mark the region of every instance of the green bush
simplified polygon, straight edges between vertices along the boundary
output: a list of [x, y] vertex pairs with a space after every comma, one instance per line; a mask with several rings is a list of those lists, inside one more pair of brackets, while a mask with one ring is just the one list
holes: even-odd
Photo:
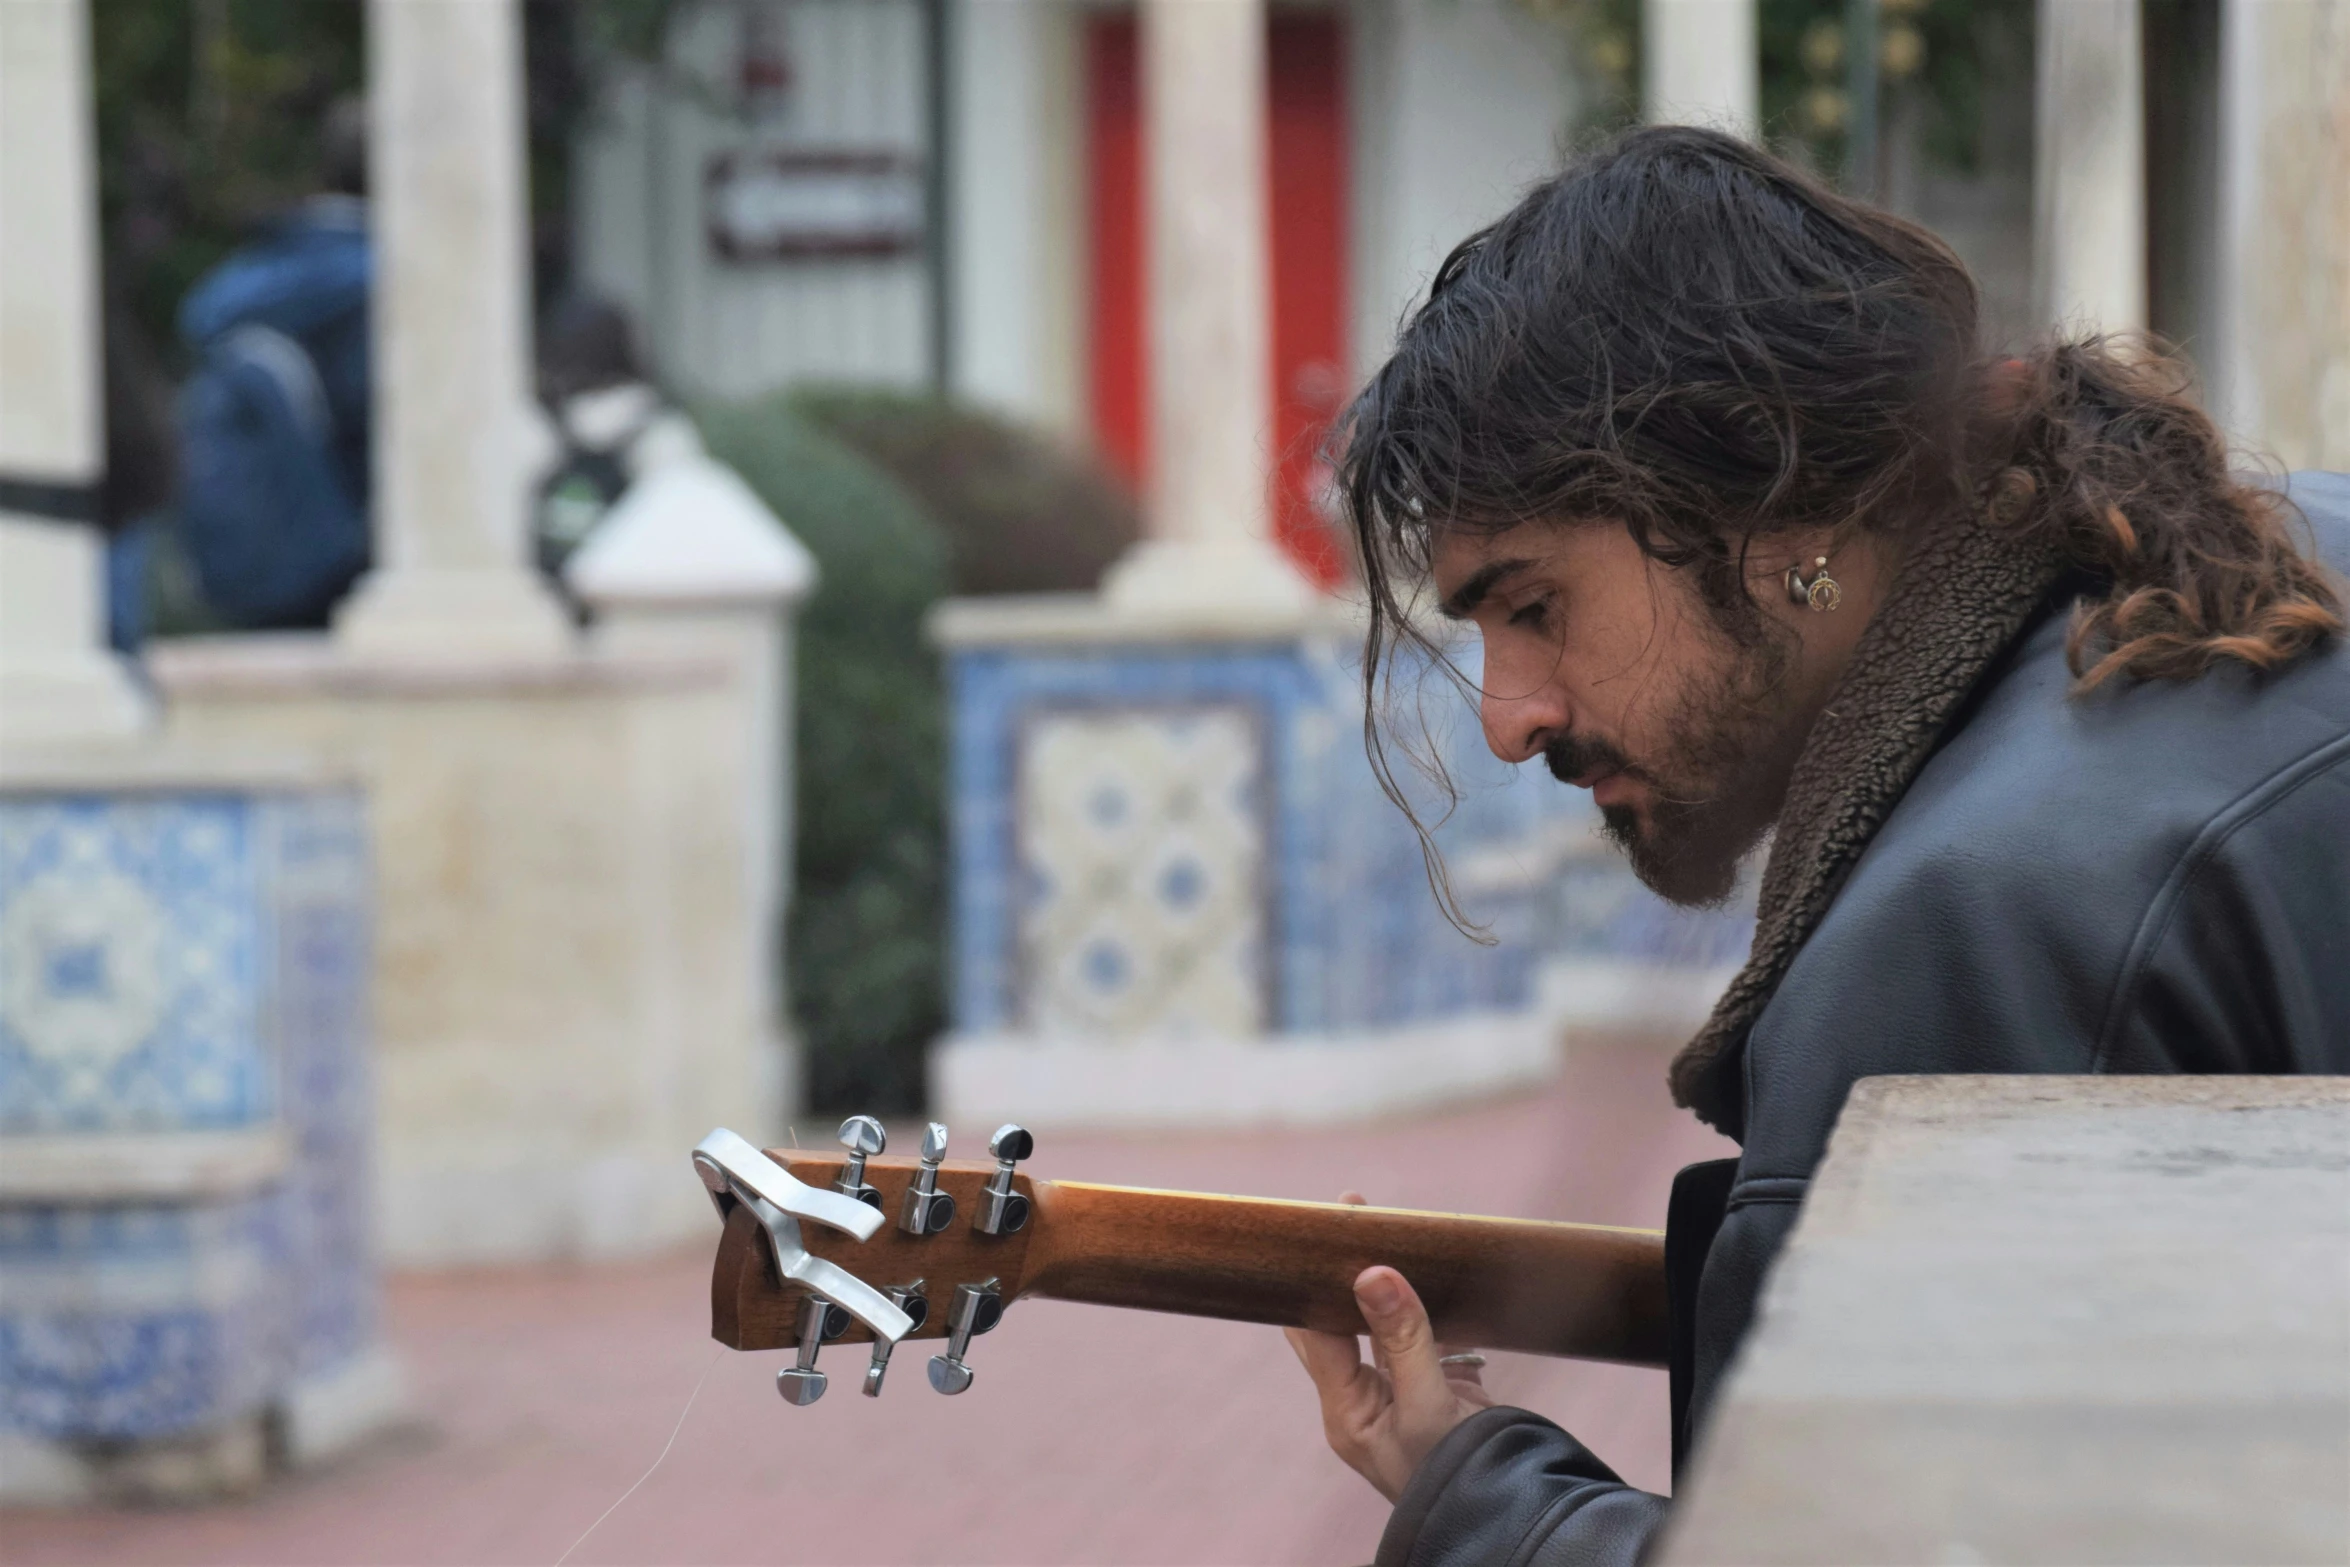
[[1091, 589], [1140, 531], [1137, 507], [1126, 490], [1091, 461], [1037, 432], [933, 396], [867, 388], [804, 388], [791, 399], [795, 409], [885, 470], [927, 507], [948, 540], [954, 593], [979, 595]]
[[735, 467], [816, 556], [822, 578], [799, 623], [797, 690], [797, 834], [795, 891], [787, 941], [787, 987], [807, 1052], [807, 1103], [817, 1111], [911, 1112], [922, 1107], [924, 1052], [945, 1025], [946, 842], [943, 799], [948, 761], [940, 664], [921, 633], [927, 608], [945, 594], [1087, 589], [1136, 535], [1135, 505], [1110, 478], [1048, 439], [927, 395], [819, 388], [695, 410], [711, 454]]
[[922, 635], [922, 615], [948, 588], [947, 549], [927, 511], [887, 474], [801, 416], [784, 395], [696, 411], [711, 454], [735, 467], [813, 553], [822, 576], [798, 627], [796, 881], [787, 939], [787, 985], [806, 1048], [808, 1102], [814, 1109], [906, 1113], [922, 1106], [924, 1050], [943, 1028], [944, 786], [946, 756], [939, 663]]

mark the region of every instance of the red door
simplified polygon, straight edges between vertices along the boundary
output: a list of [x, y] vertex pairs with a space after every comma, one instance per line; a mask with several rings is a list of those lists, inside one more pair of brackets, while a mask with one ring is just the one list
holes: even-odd
[[1148, 344], [1145, 311], [1146, 193], [1137, 19], [1130, 10], [1092, 13], [1087, 22], [1085, 56], [1089, 317], [1089, 381], [1091, 421], [1097, 447], [1112, 469], [1140, 490], [1149, 467]]
[[[1347, 391], [1348, 212], [1344, 32], [1336, 12], [1283, 13], [1269, 21], [1269, 96], [1273, 447], [1268, 496], [1277, 537], [1312, 578], [1328, 587], [1340, 578], [1343, 556], [1325, 508], [1326, 472], [1318, 448]], [[1143, 124], [1136, 20], [1131, 12], [1097, 12], [1086, 23], [1091, 414], [1097, 443], [1113, 469], [1139, 487], [1149, 470], [1149, 400]]]

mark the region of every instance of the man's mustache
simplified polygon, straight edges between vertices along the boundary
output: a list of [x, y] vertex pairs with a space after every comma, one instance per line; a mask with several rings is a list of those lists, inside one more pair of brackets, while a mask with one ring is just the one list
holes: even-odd
[[1544, 749], [1544, 760], [1549, 770], [1561, 782], [1593, 781], [1608, 773], [1627, 772], [1640, 776], [1628, 757], [1616, 747], [1599, 738], [1582, 736], [1570, 732], [1551, 741]]

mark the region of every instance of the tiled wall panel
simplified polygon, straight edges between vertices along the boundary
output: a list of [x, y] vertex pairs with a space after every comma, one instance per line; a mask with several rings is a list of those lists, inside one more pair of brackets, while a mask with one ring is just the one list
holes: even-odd
[[137, 1441], [201, 1428], [266, 1404], [294, 1379], [328, 1372], [366, 1350], [377, 1336], [377, 1295], [368, 1214], [370, 1117], [365, 1025], [370, 954], [368, 870], [359, 798], [342, 789], [0, 794], [0, 1135], [70, 1148], [78, 1137], [139, 1135], [283, 1134], [285, 1168], [248, 1190], [180, 1199], [0, 1202], [0, 1427], [51, 1440]]
[[[951, 658], [954, 1013], [958, 1031], [1122, 1036], [1357, 1031], [1528, 1006], [1542, 964], [1562, 956], [1714, 968], [1742, 956], [1752, 932], [1746, 913], [1673, 911], [1637, 885], [1619, 857], [1587, 843], [1596, 818], [1585, 794], [1562, 787], [1539, 766], [1509, 767], [1490, 756], [1462, 690], [1438, 668], [1399, 688], [1390, 730], [1392, 771], [1437, 840], [1466, 914], [1491, 940], [1473, 942], [1444, 918], [1413, 827], [1382, 790], [1364, 751], [1360, 676], [1345, 647], [1311, 640], [1255, 646], [1211, 643], [973, 649]], [[1431, 762], [1459, 789], [1450, 806], [1428, 774]]]

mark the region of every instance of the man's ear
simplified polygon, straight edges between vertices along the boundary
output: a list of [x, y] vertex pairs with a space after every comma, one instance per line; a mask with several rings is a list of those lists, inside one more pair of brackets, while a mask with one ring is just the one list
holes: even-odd
[[1807, 579], [1820, 567], [1824, 556], [1826, 570], [1843, 580], [1871, 574], [1879, 561], [1886, 556], [1886, 541], [1881, 533], [1849, 523], [1838, 526], [1771, 535], [1756, 540], [1748, 552], [1749, 587], [1767, 599], [1766, 588], [1777, 586], [1781, 602], [1789, 601], [1784, 584], [1789, 567], [1797, 567]]
[[1809, 530], [1799, 533], [1773, 534], [1753, 541], [1746, 552], [1744, 579], [1746, 589], [1755, 603], [1776, 618], [1787, 618], [1788, 614], [1803, 607], [1790, 593], [1789, 576], [1791, 568], [1807, 579], [1819, 568], [1818, 563], [1825, 556], [1831, 573], [1839, 546], [1837, 534], [1830, 530]]

